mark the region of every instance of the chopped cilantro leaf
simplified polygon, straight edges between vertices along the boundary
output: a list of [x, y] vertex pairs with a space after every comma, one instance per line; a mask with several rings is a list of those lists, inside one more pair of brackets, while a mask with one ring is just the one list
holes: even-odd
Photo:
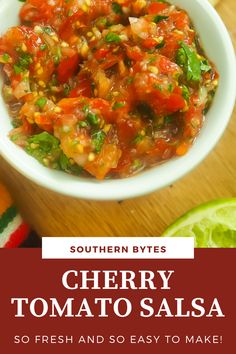
[[95, 133], [92, 136], [92, 142], [94, 146], [96, 154], [100, 152], [105, 140], [106, 136], [106, 135], [103, 131], [99, 131]]
[[47, 102], [47, 99], [45, 97], [41, 97], [35, 102], [35, 106], [36, 105], [42, 110], [45, 106]]
[[89, 112], [87, 115], [87, 119], [90, 124], [93, 125], [98, 125], [99, 123], [99, 119], [97, 115], [93, 113]]
[[121, 41], [120, 37], [115, 33], [112, 32], [108, 33], [105, 37], [105, 41], [109, 43], [114, 43], [112, 42], [119, 43]]
[[113, 2], [112, 4], [112, 8], [113, 12], [114, 12], [119, 15], [122, 15], [123, 14], [121, 5], [116, 2]]
[[121, 102], [117, 102], [113, 105], [112, 109], [115, 110], [121, 108], [125, 106], [125, 103]]
[[197, 54], [192, 47], [188, 46], [185, 42], [181, 42], [181, 47], [178, 51], [177, 53], [176, 60], [177, 64], [181, 66], [183, 69], [187, 79], [189, 81], [199, 82], [201, 79], [201, 63], [197, 56]]
[[169, 18], [169, 16], [157, 15], [153, 18], [153, 22], [158, 23], [162, 21], [163, 20], [165, 20]]

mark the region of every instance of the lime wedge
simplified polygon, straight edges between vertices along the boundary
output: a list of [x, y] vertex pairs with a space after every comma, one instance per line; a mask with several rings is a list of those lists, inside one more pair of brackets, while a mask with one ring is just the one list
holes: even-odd
[[189, 211], [166, 229], [162, 236], [165, 237], [195, 237], [195, 247], [200, 248], [236, 248], [236, 197], [231, 199], [226, 199], [216, 200], [202, 205]]

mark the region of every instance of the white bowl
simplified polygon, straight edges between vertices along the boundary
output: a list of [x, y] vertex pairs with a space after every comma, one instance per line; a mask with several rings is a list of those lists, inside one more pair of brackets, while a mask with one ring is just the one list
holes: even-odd
[[[1, 96], [0, 99], [0, 153], [13, 167], [29, 179], [42, 186], [63, 194], [84, 199], [99, 200], [120, 200], [140, 196], [169, 185], [190, 171], [200, 163], [214, 147], [223, 133], [231, 116], [235, 101], [236, 89], [236, 69], [235, 54], [230, 37], [222, 21], [217, 13], [207, 0], [173, 0], [172, 2], [185, 9], [189, 13], [200, 36], [204, 48], [209, 58], [215, 63], [220, 74], [219, 86], [212, 106], [207, 115], [205, 124], [194, 145], [186, 156], [168, 161], [164, 164], [145, 171], [136, 176], [120, 180], [107, 180], [100, 182], [93, 179], [82, 178], [69, 175], [63, 172], [55, 171], [44, 167], [9, 140], [8, 134], [12, 128], [6, 108]], [[7, 28], [16, 24], [18, 20], [18, 13], [20, 6], [20, 2], [13, 0], [0, 0], [0, 34], [4, 33]]]

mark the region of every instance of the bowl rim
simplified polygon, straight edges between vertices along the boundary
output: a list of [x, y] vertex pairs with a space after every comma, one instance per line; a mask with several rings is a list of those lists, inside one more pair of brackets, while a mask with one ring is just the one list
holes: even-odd
[[[175, 182], [181, 178], [202, 162], [209, 153], [215, 146], [222, 136], [229, 121], [234, 107], [236, 94], [236, 64], [234, 48], [229, 34], [220, 16], [207, 0], [195, 0], [198, 4], [208, 15], [218, 28], [221, 35], [221, 42], [224, 42], [225, 55], [232, 70], [232, 78], [228, 84], [230, 93], [227, 97], [227, 104], [225, 104], [225, 117], [218, 125], [215, 134], [200, 153], [196, 155], [195, 159], [191, 159], [189, 154], [180, 158], [175, 158], [171, 160], [172, 163], [170, 168], [166, 167], [165, 176], [160, 184], [155, 183], [155, 179], [161, 166], [159, 166], [148, 169], [137, 175], [123, 179], [117, 179], [101, 181], [88, 178], [70, 177], [66, 183], [64, 178], [60, 179], [60, 174], [66, 175], [64, 172], [52, 171], [54, 175], [52, 179], [50, 174], [45, 174], [40, 173], [31, 166], [29, 166], [14, 158], [14, 153], [8, 145], [9, 139], [7, 136], [0, 140], [0, 154], [11, 166], [23, 175], [30, 180], [43, 187], [63, 195], [88, 200], [106, 201], [113, 200], [123, 200], [142, 196], [163, 188]], [[11, 143], [16, 149], [20, 148]], [[195, 149], [193, 144], [191, 151]], [[167, 166], [168, 162], [163, 165]], [[59, 178], [55, 178], [56, 174]]]

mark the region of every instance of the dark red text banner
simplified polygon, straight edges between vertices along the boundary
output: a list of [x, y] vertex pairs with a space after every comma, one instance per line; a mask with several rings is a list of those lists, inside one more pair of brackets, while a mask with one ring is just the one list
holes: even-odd
[[[1, 321], [0, 344], [0, 352], [4, 354], [16, 354], [91, 353], [149, 353], [198, 353], [205, 354], [230, 353], [235, 346], [235, 325], [236, 315], [235, 272], [236, 250], [207, 249], [195, 250], [195, 260], [92, 260], [41, 260], [41, 249], [14, 249], [12, 250], [0, 250], [1, 277], [0, 300]], [[141, 270], [155, 272], [165, 270], [174, 272], [169, 281], [170, 289], [163, 290], [160, 276], [155, 278], [156, 289], [111, 289], [69, 290], [62, 285], [62, 276], [69, 270], [79, 271], [81, 270], [118, 271], [116, 279], [120, 286], [122, 282], [122, 270], [133, 271], [137, 277], [137, 286]], [[62, 308], [68, 298], [73, 298], [73, 315], [78, 314], [83, 298], [87, 300], [80, 317], [65, 317], [66, 312], [60, 317], [49, 317], [52, 313], [51, 302], [52, 298], [57, 300]], [[182, 298], [182, 314], [192, 310], [191, 301], [197, 298], [204, 299], [205, 316], [199, 317], [176, 317], [176, 298]], [[162, 298], [166, 298], [173, 317], [156, 317]], [[221, 309], [225, 317], [207, 317], [214, 298], [218, 299]], [[128, 316], [123, 318], [117, 316], [117, 310], [123, 315], [127, 309], [124, 301], [117, 302], [119, 298], [128, 299], [133, 309]], [[12, 299], [28, 299], [28, 304], [22, 303], [22, 317], [14, 317], [17, 313], [16, 303]], [[106, 298], [105, 305], [106, 309], [101, 310], [101, 303], [94, 303], [97, 298]], [[148, 309], [140, 306], [141, 300], [151, 298]], [[75, 277], [72, 273], [68, 279], [70, 286], [75, 286]], [[39, 314], [45, 310], [45, 315], [39, 319], [33, 315], [34, 310]], [[151, 314], [150, 306], [154, 313], [148, 317], [141, 317], [141, 310], [144, 315]], [[104, 285], [103, 273], [98, 279]], [[35, 308], [32, 304], [37, 298], [44, 299], [35, 303]], [[109, 317], [100, 317], [102, 311]], [[92, 317], [83, 317], [88, 311]]]

